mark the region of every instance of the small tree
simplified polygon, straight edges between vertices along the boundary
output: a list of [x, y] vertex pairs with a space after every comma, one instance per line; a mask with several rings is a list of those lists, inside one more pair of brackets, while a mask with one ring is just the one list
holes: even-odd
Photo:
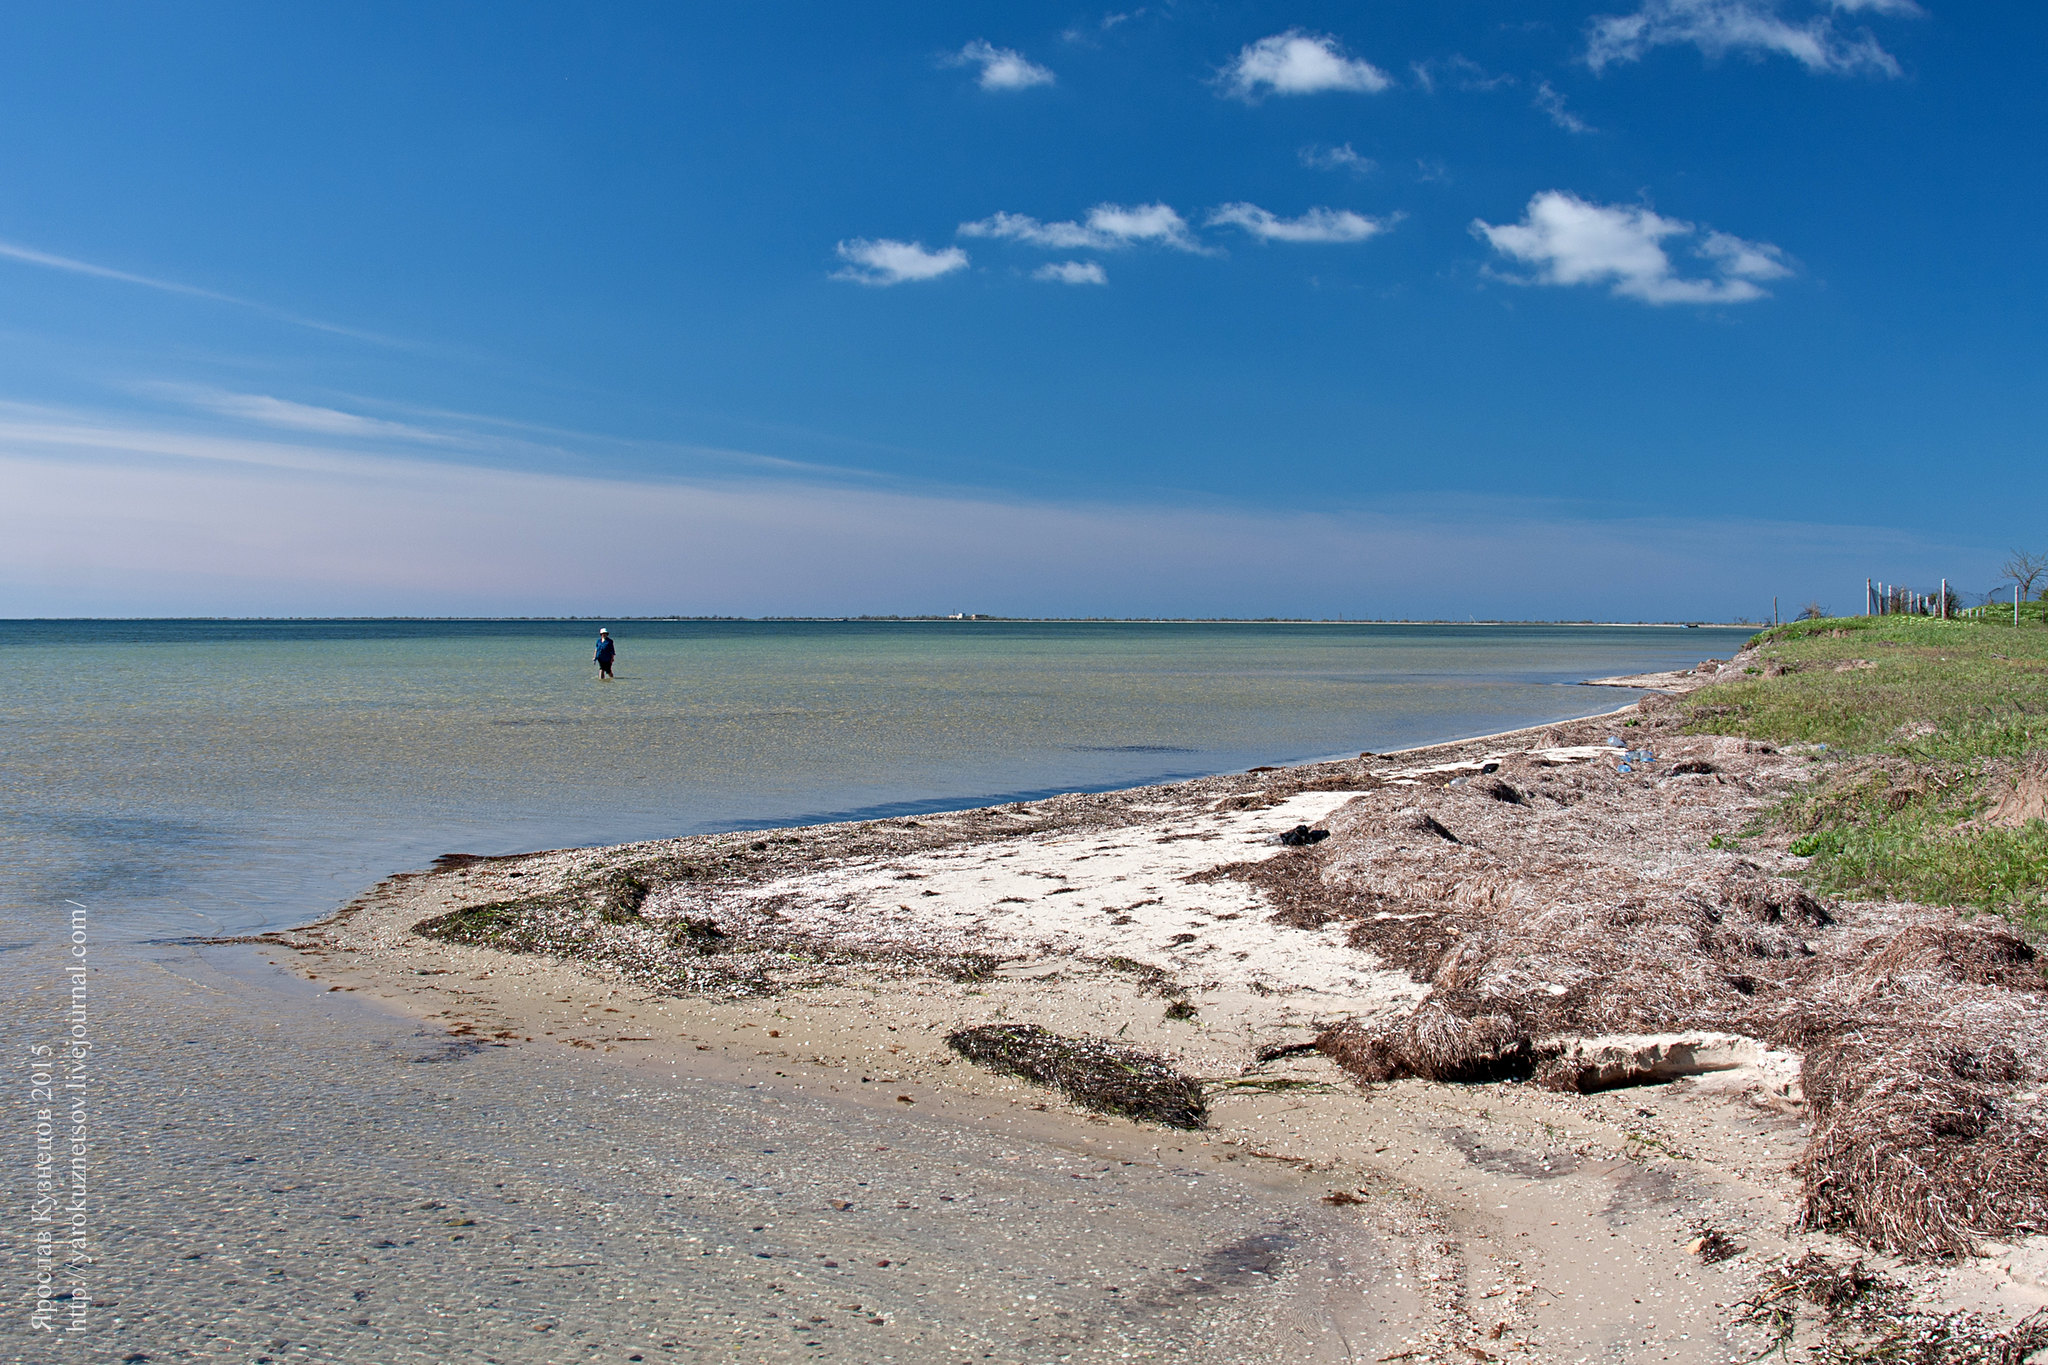
[[2023, 598], [2034, 598], [2035, 583], [2048, 576], [2048, 555], [2017, 550], [2012, 550], [2000, 569], [2005, 578], [2019, 586]]
[[1822, 605], [1816, 601], [1810, 601], [1799, 613], [1797, 619], [1804, 620], [1817, 620], [1825, 618], [1828, 613]]

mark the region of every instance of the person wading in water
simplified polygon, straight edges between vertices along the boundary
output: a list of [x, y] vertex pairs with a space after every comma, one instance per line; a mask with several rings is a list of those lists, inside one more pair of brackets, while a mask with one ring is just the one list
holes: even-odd
[[613, 680], [613, 665], [616, 653], [616, 647], [606, 628], [600, 628], [594, 656], [601, 680]]

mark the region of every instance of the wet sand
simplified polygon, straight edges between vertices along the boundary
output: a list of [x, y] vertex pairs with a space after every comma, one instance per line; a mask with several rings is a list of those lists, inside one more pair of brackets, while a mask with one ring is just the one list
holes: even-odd
[[[1353, 1211], [1321, 1204], [1322, 1185], [1283, 1162], [1219, 1161], [1213, 1142], [1009, 1107], [854, 1105], [738, 1064], [666, 1073], [564, 1047], [494, 1047], [267, 966], [250, 948], [159, 945], [109, 949], [93, 977], [103, 1072], [96, 1177], [103, 1205], [88, 1356], [108, 1360], [525, 1362], [665, 1360], [1042, 1361], [1378, 1358], [1418, 1329], [1435, 1260], [1426, 1242], [1365, 1232]], [[10, 1017], [25, 1034], [50, 1015], [55, 984], [34, 985], [34, 967], [10, 975]], [[53, 1360], [16, 1318], [0, 1338], [9, 1360]]]

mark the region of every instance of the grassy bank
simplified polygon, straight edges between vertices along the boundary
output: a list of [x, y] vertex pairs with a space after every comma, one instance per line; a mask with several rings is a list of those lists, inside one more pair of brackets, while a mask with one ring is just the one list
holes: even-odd
[[1827, 619], [1784, 626], [1758, 635], [1755, 671], [1744, 679], [1697, 691], [1682, 702], [1692, 731], [1745, 735], [1772, 743], [1825, 745], [1831, 771], [1783, 812], [1796, 853], [1813, 858], [1807, 877], [1818, 888], [1843, 896], [1896, 898], [1995, 910], [2037, 931], [2048, 930], [2048, 823], [2014, 818], [2034, 784], [2048, 782], [2048, 630], [2034, 612], [2016, 629], [2009, 613], [1988, 612], [1955, 622], [1909, 617]]

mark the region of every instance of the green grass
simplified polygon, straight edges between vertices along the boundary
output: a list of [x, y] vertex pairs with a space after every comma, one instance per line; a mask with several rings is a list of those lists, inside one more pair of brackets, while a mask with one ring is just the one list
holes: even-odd
[[1835, 774], [1816, 791], [1787, 805], [1782, 816], [1795, 827], [1806, 831], [1793, 841], [1791, 852], [1813, 858], [1807, 878], [1819, 890], [1844, 896], [1906, 898], [1925, 903], [1974, 906], [1999, 911], [2034, 928], [2048, 928], [2048, 825], [2035, 820], [2018, 829], [1970, 826], [1965, 823], [1981, 812], [1987, 797], [1969, 767], [1852, 765]]
[[[2004, 624], [1905, 617], [1832, 619], [1783, 626], [1757, 636], [1767, 672], [1695, 693], [1686, 700], [1695, 730], [1742, 734], [1776, 743], [1822, 743], [1851, 753], [1896, 755], [1928, 761], [2014, 757], [2048, 745], [2048, 628], [2032, 625], [2013, 628], [2007, 615]], [[1789, 670], [1780, 676], [1768, 676], [1774, 665]]]
[[2017, 830], [1977, 826], [1999, 776], [2028, 754], [2048, 748], [2048, 603], [2027, 603], [2021, 627], [1995, 608], [1952, 621], [1913, 617], [1831, 619], [1783, 626], [1758, 636], [1762, 672], [1691, 694], [1681, 703], [1692, 732], [1738, 734], [1778, 744], [1825, 744], [1832, 770], [1812, 790], [1788, 803], [1778, 817], [1797, 834], [1792, 851], [1812, 858], [1806, 880], [1832, 894], [1973, 906], [1997, 911], [2037, 929], [2048, 928], [2048, 826], [2035, 821]]

